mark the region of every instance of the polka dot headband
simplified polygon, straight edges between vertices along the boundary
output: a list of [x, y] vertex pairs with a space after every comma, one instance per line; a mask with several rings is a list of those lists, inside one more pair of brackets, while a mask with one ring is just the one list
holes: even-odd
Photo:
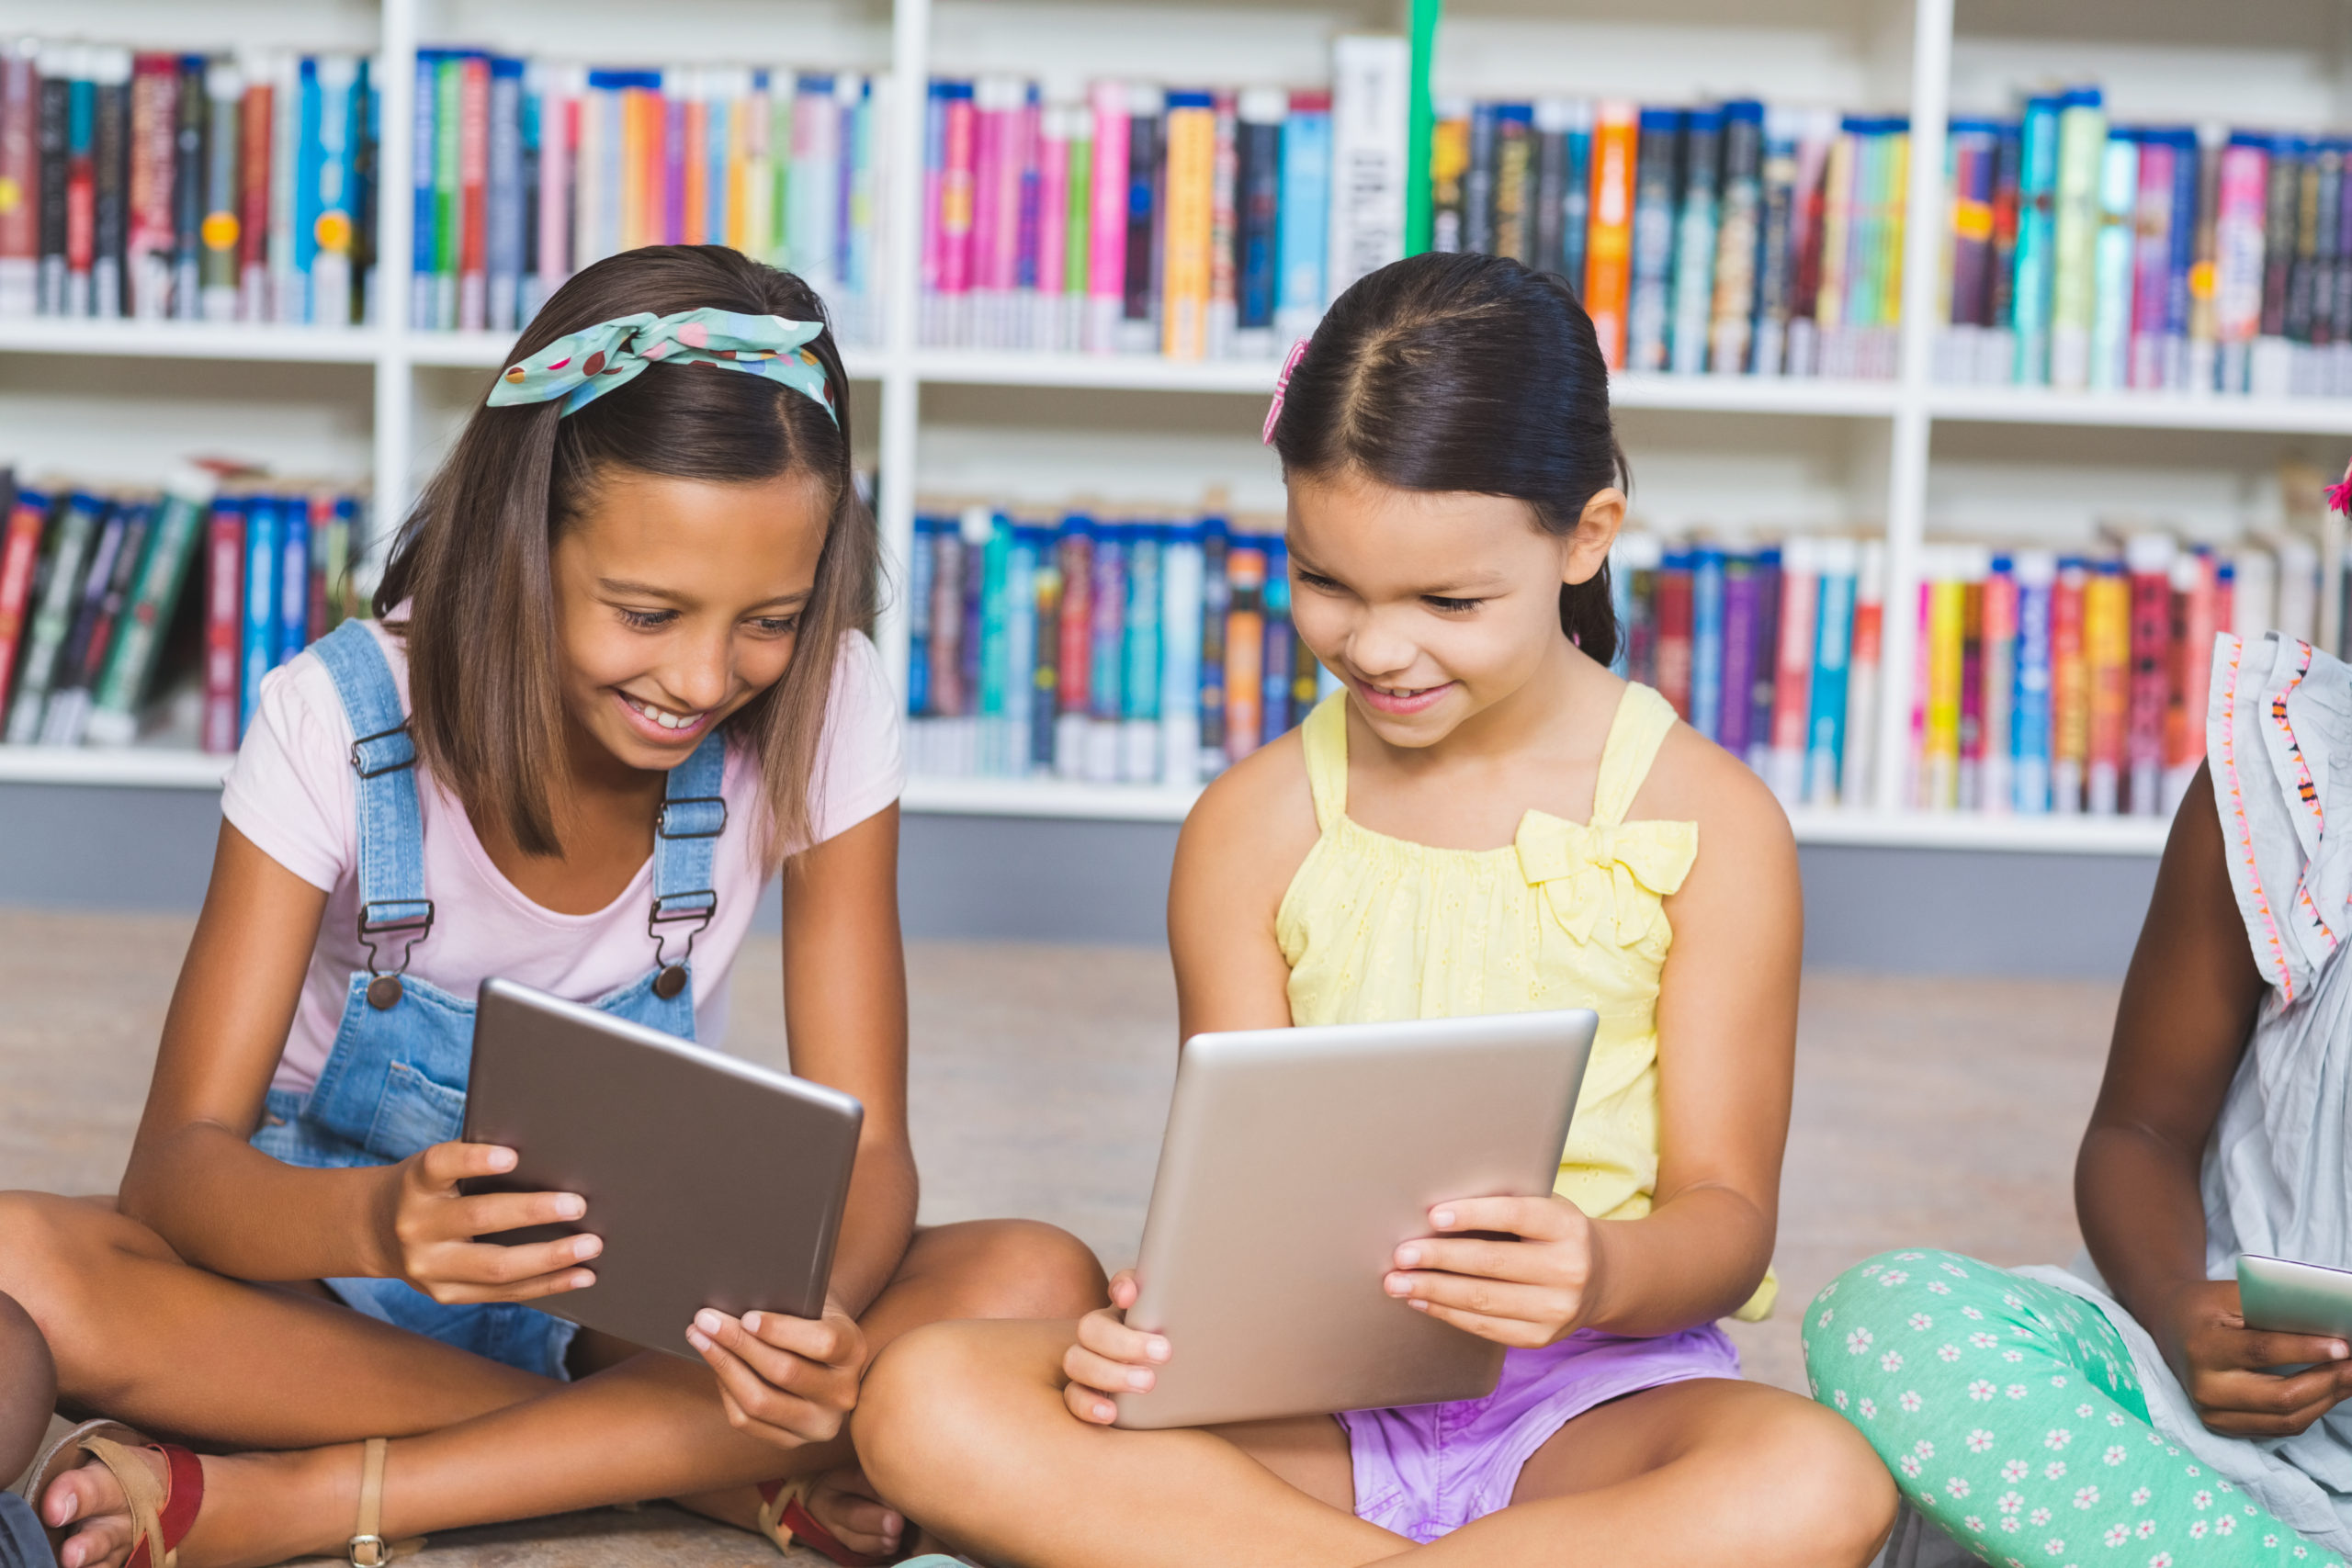
[[839, 426], [833, 391], [820, 359], [805, 346], [821, 333], [822, 324], [705, 308], [662, 316], [641, 312], [611, 320], [564, 336], [503, 371], [486, 400], [493, 407], [562, 400], [561, 416], [630, 381], [654, 363], [701, 365], [758, 376], [795, 389], [817, 402]]

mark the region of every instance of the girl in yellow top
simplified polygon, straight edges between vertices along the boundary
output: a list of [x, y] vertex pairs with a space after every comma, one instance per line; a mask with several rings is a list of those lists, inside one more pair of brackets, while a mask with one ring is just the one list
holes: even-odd
[[1736, 1357], [1714, 1324], [1765, 1286], [1791, 1089], [1802, 919], [1795, 853], [1781, 811], [1748, 770], [1680, 724], [1657, 693], [1615, 677], [1605, 561], [1626, 504], [1591, 322], [1559, 279], [1492, 256], [1429, 254], [1369, 275], [1333, 304], [1267, 420], [1290, 487], [1287, 528], [1297, 630], [1345, 691], [1208, 788], [1182, 831], [1169, 911], [1182, 1032], [1592, 1006], [1603, 1022], [1554, 1197], [1453, 1201], [1431, 1210], [1431, 1235], [1398, 1247], [1385, 1287], [1417, 1308], [1510, 1348], [1496, 1393], [1455, 1404], [1167, 1433], [1113, 1430], [1111, 1392], [1144, 1389], [1182, 1345], [1125, 1325], [1136, 1282], [1121, 1275], [1110, 1307], [1072, 1324], [964, 1323], [915, 1331], [880, 1358], [854, 1417], [859, 1450], [883, 1495], [952, 1544], [996, 1565], [1354, 1564], [1408, 1556], [1442, 1562], [1862, 1564], [1891, 1523], [1894, 1494], [1867, 1446], [1800, 1396], [1738, 1381]]

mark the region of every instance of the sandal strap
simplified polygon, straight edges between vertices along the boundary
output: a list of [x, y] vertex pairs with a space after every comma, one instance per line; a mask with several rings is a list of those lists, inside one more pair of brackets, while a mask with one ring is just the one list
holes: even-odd
[[381, 1568], [400, 1556], [408, 1555], [423, 1548], [426, 1539], [421, 1536], [394, 1541], [386, 1540], [381, 1532], [383, 1479], [390, 1441], [379, 1438], [368, 1439], [363, 1448], [363, 1471], [355, 1532], [347, 1543], [347, 1562], [355, 1568]]
[[876, 1568], [890, 1561], [887, 1558], [865, 1556], [852, 1550], [823, 1528], [806, 1508], [804, 1499], [814, 1477], [805, 1474], [761, 1483], [757, 1489], [763, 1502], [758, 1516], [758, 1529], [783, 1552], [797, 1544], [814, 1551], [844, 1568]]
[[[174, 1568], [176, 1545], [185, 1536], [201, 1505], [203, 1483], [201, 1466], [193, 1454], [176, 1445], [150, 1444], [136, 1448], [110, 1438], [92, 1434], [78, 1445], [111, 1472], [122, 1491], [132, 1525], [133, 1546], [125, 1568]], [[166, 1480], [159, 1480], [140, 1455], [142, 1448], [162, 1454], [166, 1462]], [[175, 1531], [166, 1528], [163, 1516], [168, 1508], [178, 1526]], [[173, 1507], [173, 1492], [179, 1493], [178, 1506]], [[174, 1450], [186, 1460], [185, 1467], [174, 1455]]]

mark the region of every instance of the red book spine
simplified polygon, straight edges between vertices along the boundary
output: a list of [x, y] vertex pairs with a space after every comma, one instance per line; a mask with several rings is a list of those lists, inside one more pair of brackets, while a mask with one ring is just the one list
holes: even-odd
[[235, 502], [223, 501], [214, 504], [208, 531], [205, 622], [204, 698], [200, 728], [202, 750], [214, 753], [234, 753], [240, 739], [241, 648], [243, 615], [243, 517]]
[[1092, 616], [1091, 588], [1091, 542], [1084, 533], [1065, 533], [1059, 542], [1062, 588], [1058, 637], [1058, 711], [1064, 715], [1086, 715], [1090, 709], [1091, 639]]
[[2127, 557], [2131, 596], [2128, 703], [2124, 756], [2129, 790], [2126, 809], [2136, 816], [2159, 814], [2159, 785], [2165, 751], [2165, 715], [2169, 694], [2168, 670], [2173, 635], [2171, 570], [2173, 551], [2171, 541], [2157, 535], [2132, 540]]
[[1668, 565], [1660, 570], [1657, 580], [1657, 689], [1668, 700], [1679, 716], [1688, 723], [1692, 658], [1693, 615], [1692, 581], [1686, 556], [1681, 566]]
[[[70, 144], [66, 164], [66, 257], [69, 276], [74, 280], [69, 287], [69, 298], [87, 301], [96, 251], [96, 177], [94, 138], [85, 140], [77, 149]], [[86, 65], [76, 75], [86, 75]]]
[[1814, 569], [1812, 551], [1799, 539], [1783, 547], [1770, 746], [1781, 758], [1801, 760], [1805, 750], [1819, 579]]
[[0, 315], [31, 315], [36, 300], [39, 167], [36, 107], [38, 79], [33, 53], [10, 46], [0, 46]]
[[132, 87], [129, 199], [129, 275], [133, 316], [154, 321], [171, 316], [175, 230], [173, 205], [176, 152], [175, 140], [179, 82], [177, 56], [142, 53], [135, 58]]
[[47, 516], [47, 496], [29, 492], [21, 495], [7, 518], [6, 534], [0, 536], [0, 708], [4, 708], [11, 687], [16, 659], [28, 616], [31, 590]]
[[241, 102], [241, 209], [239, 244], [240, 318], [250, 322], [268, 320], [270, 299], [268, 244], [271, 222], [272, 148], [274, 89], [266, 77], [249, 81]]
[[489, 117], [489, 63], [486, 56], [473, 55], [462, 62], [459, 134], [459, 171], [461, 225], [459, 257], [459, 325], [462, 330], [480, 331], [487, 327], [487, 275], [486, 265]]

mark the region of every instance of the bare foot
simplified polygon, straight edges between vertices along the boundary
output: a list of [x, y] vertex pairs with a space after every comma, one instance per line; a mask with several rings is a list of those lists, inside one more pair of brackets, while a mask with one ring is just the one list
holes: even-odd
[[902, 1516], [880, 1500], [861, 1469], [853, 1465], [828, 1472], [812, 1480], [803, 1502], [811, 1517], [834, 1538], [861, 1555], [886, 1557], [895, 1556], [907, 1527]]
[[[339, 1471], [349, 1471], [349, 1483], [341, 1488], [355, 1507], [358, 1468], [353, 1450], [344, 1448], [293, 1454], [200, 1457], [206, 1483], [202, 1507], [177, 1551], [180, 1568], [234, 1568], [279, 1562], [299, 1553], [341, 1547], [341, 1537], [326, 1540], [291, 1533], [288, 1526], [304, 1515], [345, 1505], [327, 1495]], [[127, 1500], [113, 1472], [94, 1459], [57, 1478], [37, 1506], [41, 1522], [51, 1530], [74, 1529], [58, 1551], [59, 1568], [123, 1568], [135, 1544]], [[132, 1450], [164, 1483], [166, 1469], [163, 1455], [144, 1448]], [[150, 1557], [160, 1562], [164, 1543], [155, 1541]], [[311, 1506], [288, 1506], [296, 1497]]]

